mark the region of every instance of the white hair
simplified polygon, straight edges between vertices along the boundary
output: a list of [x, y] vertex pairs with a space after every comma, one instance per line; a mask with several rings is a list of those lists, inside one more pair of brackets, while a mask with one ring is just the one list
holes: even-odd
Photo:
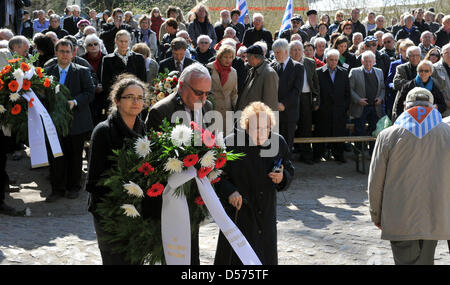
[[76, 5], [72, 5], [70, 8], [71, 11], [76, 11], [81, 12], [80, 6]]
[[362, 61], [366, 61], [364, 60], [369, 57], [373, 59], [374, 60], [376, 59], [375, 54], [371, 51], [366, 51], [362, 53], [361, 57]]
[[272, 48], [273, 51], [279, 50], [284, 51], [288, 51], [289, 47], [289, 44], [287, 40], [285, 39], [278, 39], [273, 43]]
[[[210, 45], [212, 41], [211, 38], [207, 35], [200, 35], [197, 39], [197, 44], [202, 40], [207, 40], [209, 43]], [[178, 32], [177, 35], [178, 37]]]
[[314, 42], [314, 47], [317, 47], [318, 42], [319, 43], [323, 43], [326, 47], [326, 43], [327, 43], [325, 39], [321, 37], [317, 38], [316, 38]]
[[448, 20], [450, 20], [450, 15], [447, 15], [442, 18], [442, 23], [443, 23]]
[[127, 17], [125, 16], [130, 15], [130, 17], [133, 17], [133, 15], [132, 11], [127, 11], [124, 13], [124, 17]]
[[235, 29], [231, 27], [227, 27], [224, 31], [224, 34], [226, 34], [228, 30], [229, 32], [231, 30], [235, 36], [236, 34], [236, 30]]
[[383, 15], [379, 15], [375, 18], [375, 22], [376, 21], [381, 18], [383, 18], [384, 21], [385, 17]]
[[238, 58], [239, 57], [244, 53], [245, 53], [246, 49], [244, 46], [242, 46], [238, 49], [237, 54]]
[[388, 38], [392, 38], [394, 41], [395, 39], [392, 33], [386, 33], [384, 34], [383, 35], [382, 39], [383, 41]]
[[409, 14], [407, 14], [403, 19], [404, 23], [406, 23], [406, 21], [411, 19], [413, 23], [415, 21], [415, 17], [413, 15]]
[[432, 37], [433, 35], [434, 34], [429, 31], [425, 31], [421, 34], [420, 39], [422, 39], [425, 35], [429, 35], [428, 34]]
[[222, 41], [222, 46], [225, 45], [232, 46], [235, 50], [236, 48], [237, 43], [236, 40], [229, 38], [227, 38]]
[[[296, 41], [291, 41], [289, 44], [289, 50], [290, 52], [292, 48], [296, 47], [300, 47], [303, 52], [304, 48], [304, 47], [302, 42], [298, 40], [294, 40]], [[317, 41], [319, 38], [316, 40]]]
[[378, 31], [373, 34], [375, 35], [373, 36], [378, 37], [378, 35], [381, 35], [379, 34], [384, 35], [384, 32], [382, 31]]
[[336, 56], [339, 60], [340, 55], [339, 51], [336, 49], [331, 49], [327, 51], [326, 54], [326, 59], [327, 59], [332, 56]]
[[420, 55], [421, 51], [421, 49], [417, 46], [410, 46], [406, 51], [406, 55], [409, 57], [412, 52], [417, 51], [418, 51]]
[[190, 81], [192, 77], [197, 78], [207, 78], [211, 81], [211, 77], [209, 72], [207, 68], [203, 65], [197, 62], [190, 65], [183, 70], [180, 76], [179, 81], [180, 82], [190, 82]]
[[253, 44], [256, 45], [260, 46], [263, 50], [263, 52], [264, 56], [267, 52], [268, 47], [266, 42], [260, 41], [258, 41]]
[[1, 40], [0, 43], [0, 48], [8, 48], [8, 41], [6, 40]]
[[95, 34], [91, 34], [87, 36], [86, 37], [84, 43], [85, 47], [89, 44], [95, 42], [99, 43], [100, 47], [103, 43], [102, 40]]
[[422, 60], [417, 66], [417, 71], [419, 70], [421, 66], [426, 65], [428, 65], [430, 67], [431, 71], [432, 74], [434, 70], [434, 68], [433, 63], [431, 61], [427, 60]]
[[176, 37], [182, 37], [182, 35], [188, 35], [186, 36], [190, 37], [188, 32], [184, 30], [181, 30], [176, 33]]
[[221, 10], [220, 13], [221, 16], [226, 13], [229, 14], [230, 14], [230, 11], [225, 9], [226, 10]]
[[362, 39], [363, 37], [362, 33], [358, 32], [357, 32], [355, 33], [354, 33], [352, 37], [352, 41], [354, 41], [354, 39], [358, 36], [360, 36]]
[[366, 43], [362, 42], [358, 44], [358, 51], [357, 49], [358, 54], [361, 54], [361, 52], [365, 46], [365, 44]]
[[84, 30], [85, 35], [89, 30], [92, 30], [95, 34], [97, 32], [95, 27], [94, 27], [90, 25], [88, 26], [86, 26]]
[[253, 20], [254, 22], [256, 18], [261, 18], [264, 23], [264, 16], [260, 13], [255, 13], [253, 16]]
[[14, 33], [9, 29], [5, 28], [1, 29], [0, 30], [0, 34], [4, 34], [5, 35], [7, 40], [9, 40], [14, 37]]
[[450, 49], [450, 43], [449, 43], [445, 45], [441, 48], [442, 54], [443, 54], [445, 50]]

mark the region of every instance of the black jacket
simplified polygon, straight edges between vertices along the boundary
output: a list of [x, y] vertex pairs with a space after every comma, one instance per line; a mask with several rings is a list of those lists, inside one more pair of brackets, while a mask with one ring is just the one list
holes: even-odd
[[423, 31], [428, 31], [430, 30], [430, 26], [424, 21], [426, 20], [422, 20], [422, 22], [418, 22], [417, 19], [414, 23], [414, 24], [418, 29], [420, 32], [421, 33], [425, 32]]
[[131, 128], [130, 130], [121, 117], [119, 112], [116, 111], [111, 113], [106, 120], [98, 124], [93, 131], [91, 138], [90, 145], [91, 149], [89, 158], [87, 178], [86, 181], [86, 191], [90, 192], [89, 207], [89, 211], [95, 214], [96, 205], [104, 195], [111, 191], [108, 187], [97, 185], [103, 173], [112, 167], [113, 162], [107, 158], [113, 154], [113, 150], [121, 149], [124, 142], [124, 138], [136, 138], [144, 135], [144, 125], [138, 116], [132, 131]]
[[[92, 79], [94, 83], [95, 87], [98, 84], [99, 80], [99, 79], [97, 76], [97, 74], [93, 68], [89, 63], [88, 61], [81, 57], [77, 56], [72, 60], [73, 62], [74, 63], [80, 65], [89, 69], [89, 76], [93, 78]], [[53, 66], [57, 64], [57, 58], [55, 57], [45, 62], [45, 63], [44, 67], [47, 68]]]
[[421, 33], [417, 30], [417, 28], [413, 26], [411, 32], [407, 32], [404, 27], [398, 31], [395, 37], [396, 42], [397, 41], [401, 39], [405, 39], [408, 38], [412, 41], [413, 41], [416, 46], [419, 45]]
[[[352, 24], [353, 28], [352, 32], [353, 34], [357, 32], [363, 33], [362, 34], [364, 39], [366, 36], [366, 29], [364, 25], [358, 20], [357, 22]], [[349, 19], [350, 21], [352, 20], [350, 19]]]
[[[407, 95], [409, 91], [416, 87], [418, 87], [415, 79], [412, 79], [412, 80], [406, 83], [403, 87], [401, 91], [396, 94], [400, 97], [395, 99], [396, 103], [394, 107], [394, 109], [395, 115], [393, 115], [395, 119], [399, 117], [404, 110], [404, 103], [406, 99]], [[433, 83], [433, 87], [431, 93], [433, 94], [434, 100], [434, 104], [437, 105], [438, 109], [441, 114], [445, 112], [447, 110], [447, 106], [444, 98], [442, 93], [439, 89], [435, 81]]]
[[444, 28], [442, 26], [436, 33], [436, 41], [435, 45], [440, 47], [441, 48], [448, 43], [449, 43], [450, 38], [450, 34], [446, 32]]
[[[263, 265], [277, 265], [278, 261], [277, 248], [276, 209], [277, 191], [282, 191], [288, 188], [294, 176], [294, 167], [289, 159], [289, 152], [287, 144], [283, 138], [277, 133], [271, 133], [271, 139], [279, 143], [279, 150], [276, 155], [269, 157], [262, 157], [261, 151], [269, 149], [271, 145], [261, 146], [249, 145], [250, 138], [245, 131], [238, 131], [226, 137], [227, 150], [231, 150], [235, 153], [245, 153], [246, 157], [233, 161], [227, 162], [221, 180], [216, 185], [216, 191], [229, 217], [234, 221], [236, 209], [228, 203], [228, 197], [236, 190], [242, 195], [243, 204], [238, 213], [236, 225], [244, 235]], [[242, 264], [221, 231], [219, 235], [214, 265], [238, 265]], [[273, 169], [275, 161], [281, 158], [284, 169], [282, 182], [277, 185], [267, 176]], [[245, 145], [236, 144], [241, 136], [245, 138]]]
[[289, 122], [297, 122], [299, 117], [299, 100], [301, 92], [303, 87], [304, 75], [304, 67], [299, 63], [290, 59], [289, 60], [283, 72], [281, 69], [281, 65], [276, 61], [272, 62], [270, 65], [278, 74], [279, 78], [278, 93], [278, 101], [285, 106], [285, 111], [279, 112], [280, 116], [280, 122], [286, 123]]
[[[347, 70], [348, 73], [352, 68], [359, 66], [358, 65], [356, 58], [354, 54], [347, 51], [342, 55], [345, 57], [345, 64], [341, 64], [340, 60], [337, 64]], [[348, 66], [344, 65], [347, 64]]]
[[[236, 32], [236, 37], [240, 40], [238, 41], [242, 42], [244, 34], [246, 29], [244, 25], [243, 24], [238, 22], [236, 25], [230, 24], [230, 26], [234, 28]], [[219, 40], [218, 42], [220, 42]]]
[[384, 28], [380, 29], [376, 28], [374, 29], [373, 29], [368, 32], [368, 36], [373, 36], [377, 31], [381, 31], [385, 33], [386, 33], [390, 32], [386, 29]]
[[201, 53], [199, 48], [197, 46], [196, 51], [196, 55], [195, 60], [205, 65], [208, 63], [211, 58], [215, 57], [216, 53], [215, 49], [209, 48], [205, 53]]
[[50, 27], [41, 32], [44, 34], [50, 31], [53, 32], [55, 32], [58, 38], [58, 39], [62, 39], [65, 36], [69, 35], [69, 32], [64, 29], [62, 29], [59, 27], [55, 30]]
[[[289, 29], [284, 31], [283, 31], [280, 36], [280, 38], [284, 38], [285, 39], [290, 43], [291, 37], [293, 33], [291, 29]], [[310, 40], [310, 39], [309, 35], [304, 31], [305, 30], [299, 29], [297, 33], [301, 36], [302, 40], [302, 43], [306, 43], [305, 42]]]
[[223, 39], [224, 33], [224, 32], [226, 28], [231, 26], [231, 24], [229, 24], [225, 27], [219, 22], [214, 26], [214, 30], [216, 34], [217, 40], [216, 42], [218, 43]]
[[244, 46], [249, 47], [255, 43], [256, 42], [261, 40], [265, 41], [268, 47], [266, 57], [268, 57], [269, 53], [272, 48], [273, 38], [272, 40], [272, 35], [269, 31], [264, 28], [260, 30], [256, 30], [255, 28], [249, 28], [245, 33], [243, 38], [243, 42]]
[[[88, 69], [78, 64], [71, 63], [64, 84], [70, 91], [72, 99], [76, 99], [77, 105], [73, 109], [73, 118], [70, 129], [69, 135], [75, 135], [84, 133], [93, 130], [93, 124], [89, 105], [94, 99], [95, 86]], [[45, 69], [46, 74], [54, 76], [54, 81], [59, 82], [60, 75], [58, 65], [54, 65]]]
[[318, 111], [316, 111], [317, 117], [315, 128], [315, 133], [317, 137], [326, 136], [346, 136], [346, 125], [347, 111], [349, 108], [351, 96], [350, 84], [348, 77], [348, 71], [338, 65], [334, 82], [333, 84], [328, 68], [328, 65], [325, 65], [317, 69], [320, 87], [320, 106]]
[[109, 94], [111, 87], [114, 83], [115, 78], [119, 75], [123, 73], [129, 73], [134, 75], [144, 82], [147, 80], [146, 73], [145, 60], [143, 56], [132, 51], [131, 54], [128, 58], [127, 65], [125, 65], [121, 58], [120, 58], [113, 53], [107, 55], [103, 57], [102, 62], [102, 74], [101, 81], [106, 94]]
[[[173, 57], [170, 57], [160, 62], [159, 71], [159, 73], [163, 73], [166, 68], [170, 71], [169, 72], [178, 70], [176, 68], [175, 62]], [[186, 57], [185, 56], [183, 63], [183, 70], [187, 67], [195, 62], [196, 61]]]
[[63, 20], [63, 29], [67, 31], [70, 35], [74, 35], [78, 33], [79, 29], [78, 30], [77, 23], [85, 18], [79, 16], [77, 21], [75, 23], [73, 15], [72, 17], [68, 17]]

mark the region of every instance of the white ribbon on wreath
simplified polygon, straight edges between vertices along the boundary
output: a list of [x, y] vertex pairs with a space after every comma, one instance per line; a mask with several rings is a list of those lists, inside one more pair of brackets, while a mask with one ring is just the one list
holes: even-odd
[[165, 258], [168, 265], [189, 265], [191, 254], [191, 235], [189, 210], [185, 195], [175, 195], [175, 190], [192, 179], [195, 179], [201, 196], [212, 217], [217, 224], [244, 265], [262, 265], [256, 254], [240, 230], [227, 215], [218, 198], [207, 177], [200, 179], [197, 176], [197, 172], [194, 167], [190, 167], [181, 173], [172, 174], [169, 178], [168, 183], [162, 195], [163, 200], [161, 218], [161, 225], [163, 246]]

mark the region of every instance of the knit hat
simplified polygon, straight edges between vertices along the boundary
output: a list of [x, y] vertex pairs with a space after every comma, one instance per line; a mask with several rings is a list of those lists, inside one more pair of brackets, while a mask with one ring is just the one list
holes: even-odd
[[88, 20], [84, 19], [82, 20], [80, 20], [77, 24], [77, 28], [81, 28], [79, 27], [83, 24], [90, 25], [90, 22]]
[[408, 93], [406, 97], [405, 103], [415, 102], [420, 101], [426, 101], [432, 104], [434, 103], [434, 98], [431, 92], [424, 88], [420, 87], [416, 87], [411, 90]]

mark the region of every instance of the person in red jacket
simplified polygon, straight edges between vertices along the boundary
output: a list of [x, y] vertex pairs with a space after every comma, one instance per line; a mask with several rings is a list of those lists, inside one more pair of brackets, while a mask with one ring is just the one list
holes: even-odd
[[305, 43], [304, 46], [304, 53], [305, 57], [306, 57], [310, 58], [314, 60], [316, 64], [316, 68], [319, 68], [325, 65], [326, 64], [322, 61], [318, 59], [314, 56], [314, 46], [310, 43]]
[[150, 14], [151, 18], [151, 27], [150, 25], [151, 30], [155, 32], [156, 34], [156, 38], [159, 39], [159, 34], [160, 28], [162, 24], [165, 20], [161, 16], [159, 8], [155, 7], [154, 7], [151, 12]]

